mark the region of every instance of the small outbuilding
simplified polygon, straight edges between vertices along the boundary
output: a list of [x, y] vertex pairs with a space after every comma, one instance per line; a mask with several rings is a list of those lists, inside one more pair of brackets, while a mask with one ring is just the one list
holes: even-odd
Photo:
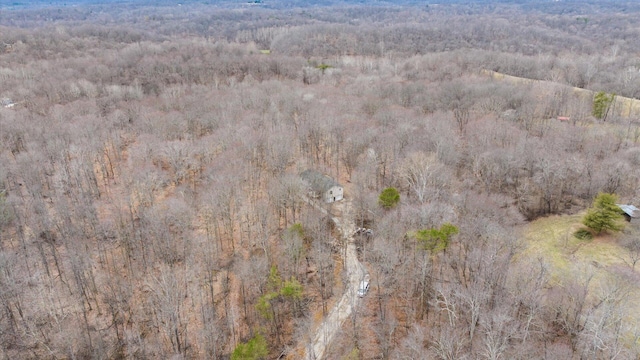
[[633, 205], [621, 204], [616, 204], [622, 211], [626, 221], [630, 222], [632, 218], [636, 218], [640, 217], [640, 209], [639, 209]]
[[312, 169], [307, 169], [299, 175], [308, 187], [308, 192], [311, 197], [318, 198], [322, 198], [322, 200], [328, 203], [343, 200], [343, 186], [330, 177]]

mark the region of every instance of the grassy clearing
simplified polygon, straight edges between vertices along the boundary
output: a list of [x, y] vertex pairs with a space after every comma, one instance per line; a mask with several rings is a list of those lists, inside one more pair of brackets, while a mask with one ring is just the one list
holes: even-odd
[[525, 243], [525, 249], [520, 256], [534, 258], [542, 258], [550, 265], [553, 275], [568, 270], [570, 264], [569, 255], [576, 248], [585, 244], [571, 235], [580, 227], [580, 217], [576, 215], [572, 216], [553, 216], [537, 220], [529, 224], [524, 233]]
[[[640, 116], [640, 100], [620, 96], [616, 96], [614, 103], [610, 112], [624, 118], [635, 117]], [[528, 84], [547, 84], [564, 85], [555, 82], [523, 78], [492, 71], [484, 70], [481, 73], [494, 79], [509, 82], [515, 84], [527, 85]], [[590, 99], [594, 96], [594, 92], [590, 90], [574, 87], [572, 87], [575, 94]]]
[[526, 247], [521, 256], [543, 258], [550, 266], [553, 277], [562, 276], [577, 266], [584, 266], [605, 267], [615, 265], [625, 265], [620, 258], [625, 254], [626, 250], [615, 243], [616, 234], [606, 234], [597, 236], [592, 240], [581, 240], [575, 237], [574, 233], [583, 227], [581, 220], [584, 214], [580, 213], [575, 215], [553, 216], [536, 220], [528, 225], [524, 233]]
[[551, 277], [550, 286], [563, 286], [568, 279], [580, 279], [588, 274], [594, 274], [593, 280], [590, 284], [590, 296], [600, 297], [611, 285], [621, 281], [629, 286], [626, 304], [626, 322], [630, 327], [624, 332], [629, 336], [634, 335], [631, 329], [640, 323], [640, 302], [634, 300], [640, 298], [640, 282], [629, 277], [620, 278], [620, 269], [631, 271], [629, 267], [621, 258], [625, 256], [627, 250], [617, 244], [617, 234], [607, 234], [596, 236], [591, 240], [580, 240], [574, 236], [575, 232], [584, 227], [581, 222], [584, 213], [573, 215], [553, 216], [536, 220], [528, 225], [524, 230], [524, 250], [517, 256], [516, 260], [541, 259], [548, 264]]

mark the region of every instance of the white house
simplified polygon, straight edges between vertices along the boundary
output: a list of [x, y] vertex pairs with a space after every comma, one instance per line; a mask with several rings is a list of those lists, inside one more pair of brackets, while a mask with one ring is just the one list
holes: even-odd
[[342, 200], [343, 198], [343, 187], [330, 177], [310, 169], [299, 174], [308, 187], [309, 195], [315, 198], [322, 198], [324, 202], [330, 203]]

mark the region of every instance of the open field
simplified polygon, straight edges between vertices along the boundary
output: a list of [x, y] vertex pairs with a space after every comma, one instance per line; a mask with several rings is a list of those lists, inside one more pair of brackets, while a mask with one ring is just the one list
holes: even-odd
[[[640, 100], [617, 95], [616, 96], [610, 110], [610, 115], [617, 116], [624, 118], [631, 118], [640, 121]], [[513, 76], [493, 71], [482, 70], [482, 74], [488, 76], [493, 79], [499, 80], [521, 85], [535, 84], [542, 85], [567, 86], [556, 82], [531, 79]], [[594, 91], [575, 87], [571, 87], [574, 94], [586, 100], [591, 100], [594, 96]]]
[[[587, 301], [597, 308], [596, 304], [614, 293], [624, 293], [625, 297], [617, 300], [622, 302], [620, 316], [624, 319], [625, 339], [633, 338], [640, 322], [640, 303], [634, 300], [640, 296], [640, 277], [638, 273], [640, 266], [636, 266], [635, 271], [630, 267], [628, 250], [618, 244], [621, 234], [603, 234], [591, 240], [579, 240], [572, 234], [577, 230], [585, 227], [580, 223], [584, 213], [573, 215], [561, 215], [542, 218], [528, 224], [523, 230], [524, 250], [516, 256], [516, 261], [527, 259], [538, 259], [547, 264], [551, 276], [549, 286], [563, 288], [569, 287], [576, 283], [588, 285]], [[639, 227], [634, 222], [633, 227]]]

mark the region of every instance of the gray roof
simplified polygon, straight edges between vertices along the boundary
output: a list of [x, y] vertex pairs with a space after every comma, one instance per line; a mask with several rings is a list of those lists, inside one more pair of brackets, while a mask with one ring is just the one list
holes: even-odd
[[332, 178], [312, 169], [309, 169], [302, 172], [300, 176], [310, 187], [314, 191], [321, 193], [323, 193], [335, 186], [342, 186], [334, 180]]
[[616, 204], [623, 212], [633, 218], [640, 217], [640, 209], [637, 208], [633, 205], [620, 204]]

